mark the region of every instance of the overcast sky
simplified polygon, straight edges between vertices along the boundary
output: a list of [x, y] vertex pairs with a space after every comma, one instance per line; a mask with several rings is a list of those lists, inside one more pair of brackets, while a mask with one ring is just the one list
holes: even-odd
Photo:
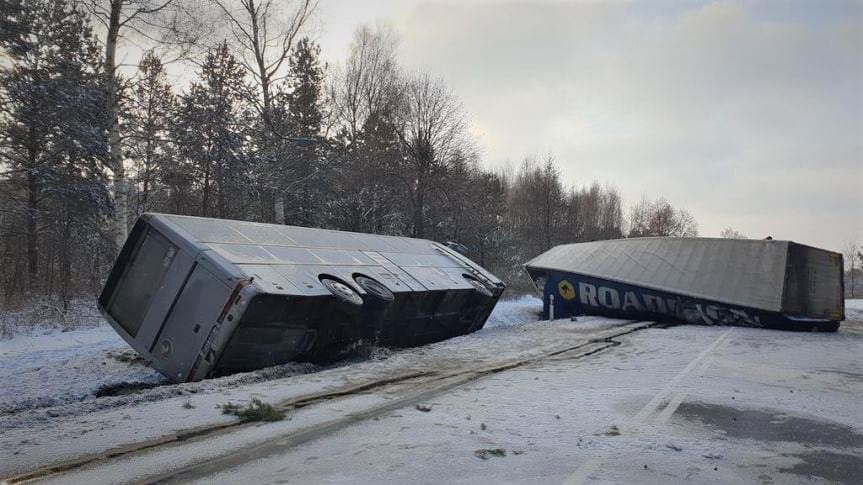
[[642, 197], [665, 196], [673, 205], [687, 208], [699, 221], [701, 236], [715, 236], [728, 225], [752, 237], [771, 236], [841, 250], [852, 240], [863, 244], [863, 2], [810, 1], [722, 2], [620, 2], [320, 0], [318, 37], [327, 60], [343, 59], [353, 30], [359, 23], [390, 22], [401, 35], [401, 62], [410, 68], [426, 70], [443, 77], [462, 100], [488, 167], [516, 166], [525, 155], [554, 153], [567, 184], [581, 185], [596, 180], [618, 186], [628, 206]]

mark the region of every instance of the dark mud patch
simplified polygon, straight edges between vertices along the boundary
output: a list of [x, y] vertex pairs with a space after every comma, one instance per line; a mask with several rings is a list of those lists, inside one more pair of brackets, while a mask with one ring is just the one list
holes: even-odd
[[863, 447], [863, 434], [858, 433], [849, 427], [835, 422], [788, 414], [778, 410], [740, 408], [697, 402], [683, 402], [675, 413], [686, 419], [699, 421], [707, 426], [720, 430], [729, 437], [769, 442], [792, 442], [808, 445], [828, 446], [840, 448], [852, 448]]
[[148, 362], [136, 352], [129, 350], [117, 350], [115, 351], [109, 351], [106, 353], [107, 357], [126, 364], [146, 366]]
[[837, 453], [821, 450], [792, 455], [802, 461], [789, 468], [779, 468], [780, 472], [804, 476], [811, 479], [816, 477], [825, 479], [829, 481], [846, 484], [859, 484], [863, 473], [863, 456]]
[[123, 383], [107, 384], [102, 386], [96, 391], [95, 395], [97, 398], [113, 396], [122, 396], [134, 394], [159, 386], [160, 384], [156, 383], [134, 382], [121, 382]]

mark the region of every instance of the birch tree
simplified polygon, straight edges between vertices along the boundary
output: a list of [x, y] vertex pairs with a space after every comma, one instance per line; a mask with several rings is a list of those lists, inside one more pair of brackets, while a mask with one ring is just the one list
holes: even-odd
[[107, 116], [108, 148], [106, 164], [113, 177], [114, 227], [115, 242], [118, 248], [124, 243], [129, 227], [129, 190], [123, 150], [120, 122], [121, 98], [121, 84], [119, 75], [118, 48], [123, 37], [130, 36], [151, 41], [162, 47], [173, 47], [182, 49], [195, 43], [200, 33], [192, 7], [196, 4], [189, 0], [78, 0], [87, 10], [96, 23], [102, 27], [103, 41], [103, 80], [105, 91], [105, 111]]

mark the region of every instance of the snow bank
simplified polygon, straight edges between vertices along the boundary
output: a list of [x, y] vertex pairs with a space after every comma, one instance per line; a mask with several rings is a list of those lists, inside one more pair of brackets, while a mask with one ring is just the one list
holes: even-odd
[[499, 301], [494, 309], [485, 325], [486, 328], [505, 327], [539, 320], [542, 307], [542, 300], [534, 295], [521, 295], [511, 299]]
[[863, 299], [846, 299], [845, 303], [846, 307], [846, 312], [851, 313], [859, 314], [863, 313]]
[[164, 381], [161, 375], [147, 366], [127, 344], [108, 325], [94, 328], [69, 331], [52, 330], [22, 335], [6, 340], [0, 340], [0, 382], [5, 383], [0, 388], [0, 415], [17, 412], [24, 409], [48, 407], [88, 399], [94, 399], [99, 388], [123, 383], [158, 384]]
[[95, 301], [91, 299], [76, 299], [69, 302], [68, 308], [64, 311], [62, 307], [62, 303], [45, 300], [35, 300], [23, 308], [0, 310], [0, 340], [7, 339], [20, 335], [30, 335], [55, 330], [67, 330], [98, 327], [106, 324], [95, 305]]

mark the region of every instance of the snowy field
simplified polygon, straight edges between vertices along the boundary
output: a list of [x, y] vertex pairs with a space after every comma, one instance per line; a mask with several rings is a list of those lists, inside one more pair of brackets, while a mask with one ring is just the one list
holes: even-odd
[[[284, 422], [243, 427], [213, 437], [98, 463], [56, 478], [62, 483], [112, 483], [153, 478], [154, 470], [185, 473], [167, 478], [180, 481], [277, 483], [288, 475], [295, 482], [367, 483], [385, 481], [488, 483], [546, 481], [569, 484], [593, 481], [663, 483], [687, 480], [731, 483], [742, 481], [766, 483], [844, 481], [843, 473], [863, 471], [863, 419], [858, 400], [863, 391], [863, 300], [846, 301], [847, 321], [836, 334], [808, 334], [737, 328], [683, 326], [649, 329], [613, 338], [617, 346], [587, 357], [541, 357], [558, 348], [597, 342], [630, 329], [625, 322], [600, 318], [550, 322], [536, 322], [541, 302], [533, 296], [500, 302], [485, 328], [474, 334], [415, 349], [375, 352], [370, 359], [344, 362], [324, 368], [307, 365], [289, 365], [197, 383], [170, 385], [143, 363], [107, 325], [67, 331], [46, 328], [0, 341], [0, 477], [130, 444], [163, 439], [193, 428], [203, 429], [233, 423], [235, 418], [222, 415], [219, 406], [229, 402], [242, 404], [254, 397], [275, 403], [410, 373], [455, 375], [465, 369], [536, 358], [540, 360], [423, 397], [423, 411], [413, 408], [419, 386], [408, 383], [350, 395], [294, 410]], [[280, 447], [284, 436], [302, 436], [318, 429], [308, 441]], [[362, 414], [374, 419], [352, 419], [334, 433], [326, 424]], [[239, 449], [257, 451], [251, 457], [236, 454]]]

